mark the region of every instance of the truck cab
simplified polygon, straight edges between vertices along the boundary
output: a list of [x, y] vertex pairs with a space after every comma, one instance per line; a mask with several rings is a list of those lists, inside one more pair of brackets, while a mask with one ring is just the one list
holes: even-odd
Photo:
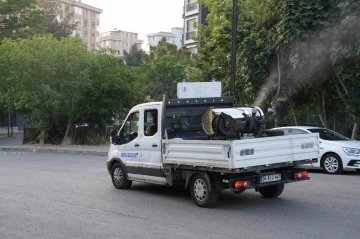
[[111, 144], [109, 152], [109, 158], [118, 158], [122, 164], [129, 180], [140, 181], [144, 181], [159, 184], [167, 184], [163, 172], [163, 168], [161, 151], [162, 129], [161, 131], [162, 119], [162, 102], [152, 102], [138, 105], [131, 109], [121, 128]]

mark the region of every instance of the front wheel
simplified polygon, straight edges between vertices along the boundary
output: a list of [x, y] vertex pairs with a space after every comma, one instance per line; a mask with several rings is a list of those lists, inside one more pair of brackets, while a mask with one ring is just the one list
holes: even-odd
[[323, 168], [327, 174], [341, 174], [343, 170], [343, 167], [341, 159], [338, 155], [332, 153], [327, 155], [323, 158], [322, 164]]
[[191, 188], [190, 186], [191, 194], [192, 198], [196, 204], [200, 207], [204, 207], [205, 208], [214, 206], [217, 202], [219, 197], [220, 192], [214, 192], [211, 190], [211, 186], [209, 182], [205, 178], [202, 174], [198, 174], [193, 177], [193, 178], [191, 182]]
[[115, 188], [120, 189], [128, 189], [131, 187], [132, 181], [128, 180], [127, 176], [121, 164], [120, 163], [116, 163], [112, 168], [111, 173], [112, 181]]
[[279, 185], [275, 185], [264, 187], [259, 188], [259, 191], [261, 195], [265, 198], [275, 198], [281, 195], [284, 189], [284, 184], [277, 184]]

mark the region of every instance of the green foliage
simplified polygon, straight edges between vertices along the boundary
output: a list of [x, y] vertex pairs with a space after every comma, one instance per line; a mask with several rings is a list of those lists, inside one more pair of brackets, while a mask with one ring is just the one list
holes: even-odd
[[176, 97], [176, 93], [177, 83], [181, 82], [185, 79], [187, 79], [186, 68], [189, 66], [191, 53], [184, 48], [177, 49], [177, 45], [167, 43], [164, 37], [157, 46], [152, 46], [150, 49], [150, 54], [143, 54], [144, 64], [139, 70], [144, 73], [140, 75], [143, 87], [146, 87], [146, 93], [154, 99], [161, 100], [165, 93], [168, 97]]
[[144, 53], [142, 49], [140, 48], [135, 44], [131, 47], [129, 53], [125, 51], [124, 52], [126, 65], [129, 66], [140, 66], [142, 63], [142, 57]]
[[87, 50], [79, 38], [64, 38], [59, 41], [51, 36], [46, 36], [22, 40], [13, 40], [5, 39], [0, 46], [0, 90], [3, 94], [3, 102], [14, 112], [18, 112], [24, 117], [28, 119], [30, 123], [41, 131], [48, 133], [55, 124], [64, 131], [68, 120], [72, 123], [87, 123], [94, 127], [104, 127], [112, 122], [112, 118], [124, 108], [127, 108], [140, 101], [133, 75], [124, 65], [120, 65], [115, 57], [102, 53], [97, 55]]
[[[240, 103], [264, 102], [269, 103], [270, 99], [281, 97], [292, 101], [295, 109], [294, 117], [305, 117], [299, 112], [306, 108], [316, 111], [312, 115], [320, 115], [324, 125], [338, 114], [337, 110], [345, 110], [351, 115], [354, 122], [360, 122], [359, 69], [360, 35], [360, 2], [356, 0], [316, 0], [312, 1], [300, 0], [245, 0], [239, 2], [239, 9], [237, 35], [238, 44], [237, 51], [236, 95]], [[213, 79], [221, 80], [226, 91], [230, 80], [232, 0], [217, 1], [213, 0], [201, 0], [202, 4], [208, 8], [210, 13], [207, 18], [207, 26], [201, 26], [197, 38], [200, 44], [200, 51], [196, 59], [196, 63], [189, 68], [189, 74], [192, 80], [203, 80], [207, 81]], [[307, 123], [302, 119], [298, 119], [299, 123]], [[358, 133], [354, 129], [353, 136]], [[323, 101], [321, 95], [326, 95]]]
[[32, 36], [36, 34], [40, 34], [44, 33], [45, 29], [44, 24], [43, 26], [44, 12], [36, 8], [36, 0], [7, 0], [5, 1], [0, 1], [0, 40], [6, 37], [14, 39], [17, 38], [27, 38]]
[[19, 38], [30, 38], [36, 35], [52, 34], [56, 39], [60, 40], [61, 38], [70, 36], [76, 25], [68, 23], [73, 15], [71, 13], [67, 13], [63, 16], [61, 22], [57, 21], [54, 16], [57, 15], [64, 15], [60, 13], [60, 3], [56, 1], [42, 0], [8, 0], [4, 1], [0, 1], [0, 40], [4, 38], [18, 39]]

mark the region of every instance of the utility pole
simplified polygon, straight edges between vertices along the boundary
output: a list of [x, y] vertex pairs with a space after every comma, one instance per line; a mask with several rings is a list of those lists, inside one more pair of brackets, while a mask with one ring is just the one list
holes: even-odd
[[238, 10], [238, 0], [233, 0], [232, 27], [232, 45], [231, 64], [231, 76], [230, 93], [232, 97], [235, 97], [235, 85], [236, 71], [236, 67], [237, 59], [236, 61], [237, 47], [237, 30]]

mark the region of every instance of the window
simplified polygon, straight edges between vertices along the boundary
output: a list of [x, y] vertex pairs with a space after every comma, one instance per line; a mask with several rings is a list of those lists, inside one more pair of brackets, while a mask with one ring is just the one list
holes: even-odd
[[74, 7], [74, 13], [80, 15], [82, 15], [82, 8], [75, 6]]
[[116, 46], [120, 46], [121, 45], [121, 41], [116, 41]]
[[92, 29], [95, 29], [95, 23], [93, 21], [92, 25]]
[[88, 25], [88, 21], [86, 19], [84, 25], [86, 28]]
[[86, 16], [88, 15], [88, 11], [86, 10], [84, 10], [85, 17]]
[[84, 32], [84, 37], [87, 37], [87, 31]]
[[92, 49], [95, 49], [95, 45], [93, 43], [92, 45]]
[[126, 41], [125, 46], [126, 47], [128, 47], [128, 43]]
[[298, 129], [288, 129], [288, 134], [294, 135], [295, 134], [305, 134], [308, 132]]
[[133, 112], [128, 118], [124, 124], [124, 125], [120, 133], [120, 137], [122, 142], [126, 144], [132, 141], [138, 137], [139, 116], [139, 112]]
[[96, 40], [95, 39], [95, 34], [93, 32], [92, 37], [92, 41]]
[[144, 134], [146, 137], [150, 137], [155, 135], [158, 131], [158, 110], [145, 110], [144, 115]]
[[345, 141], [349, 140], [349, 139], [342, 135], [333, 131], [326, 129], [309, 129], [310, 132], [315, 133], [319, 133], [320, 138], [324, 140], [345, 140]]
[[100, 14], [97, 13], [96, 16], [97, 20], [98, 19], [100, 18]]
[[106, 42], [106, 46], [109, 46], [110, 45], [110, 41], [108, 39]]
[[126, 33], [126, 38], [129, 38], [129, 33]]

